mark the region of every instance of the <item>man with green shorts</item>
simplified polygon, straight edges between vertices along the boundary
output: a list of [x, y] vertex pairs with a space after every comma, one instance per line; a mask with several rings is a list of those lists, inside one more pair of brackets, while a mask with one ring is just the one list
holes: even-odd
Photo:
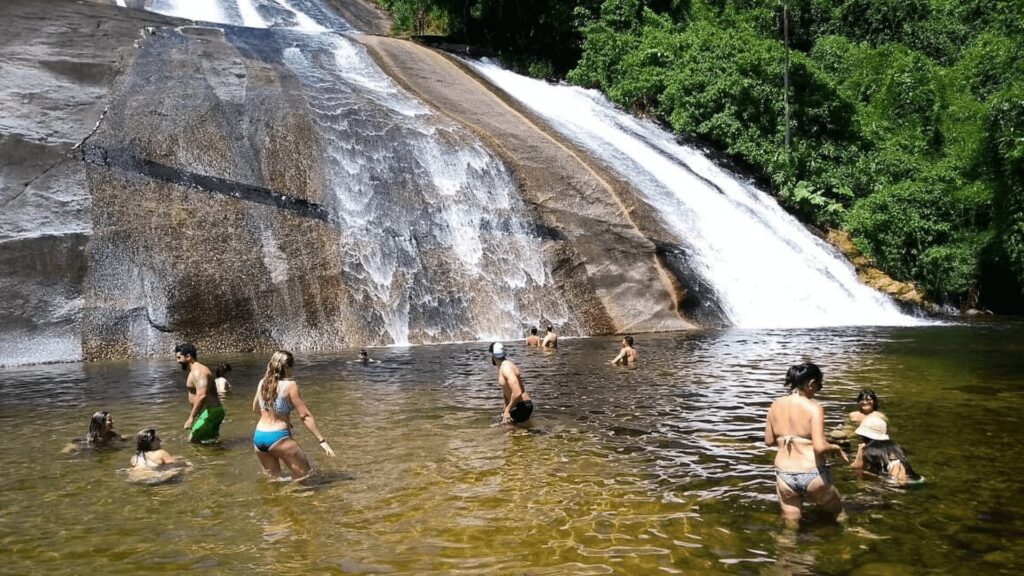
[[208, 367], [198, 362], [196, 347], [190, 343], [176, 345], [175, 352], [176, 359], [183, 371], [187, 371], [186, 385], [189, 401], [192, 407], [189, 417], [184, 424], [184, 428], [190, 430], [190, 441], [196, 443], [208, 443], [216, 440], [219, 436], [219, 428], [225, 417], [225, 411], [219, 399], [214, 377]]

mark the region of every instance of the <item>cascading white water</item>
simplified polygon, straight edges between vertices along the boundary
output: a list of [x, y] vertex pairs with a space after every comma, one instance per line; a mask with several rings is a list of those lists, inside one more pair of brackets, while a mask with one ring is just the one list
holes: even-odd
[[323, 9], [318, 3], [307, 0], [152, 0], [146, 10], [162, 14], [201, 22], [258, 28], [282, 28], [311, 33], [320, 33], [332, 30], [352, 31], [351, 27], [339, 17]]
[[[472, 134], [441, 117], [402, 90], [374, 63], [363, 47], [332, 31], [351, 29], [341, 19], [316, 10], [314, 19], [303, 11], [315, 7], [306, 0], [260, 0], [258, 12], [252, 0], [220, 0], [216, 10], [185, 0], [167, 0], [157, 7], [164, 14], [196, 20], [213, 16], [215, 23], [271, 28], [282, 49], [282, 61], [298, 76], [322, 143], [324, 175], [333, 197], [328, 203], [334, 224], [342, 231], [340, 250], [345, 281], [366, 325], [364, 337], [377, 345], [521, 337], [527, 327], [545, 320], [563, 325], [569, 321], [566, 304], [556, 292], [545, 288], [553, 283], [542, 256], [542, 247], [507, 167]], [[262, 256], [269, 271], [281, 268], [269, 247]], [[275, 21], [268, 18], [278, 8], [288, 11]], [[272, 248], [273, 238], [267, 237], [263, 244]]]
[[655, 124], [624, 113], [597, 92], [564, 85], [554, 85], [515, 74], [488, 61], [470, 61], [470, 65], [483, 76], [550, 123], [557, 131], [595, 156], [638, 188], [671, 230], [692, 253], [696, 271], [718, 291], [723, 309], [732, 326], [747, 328], [774, 328], [853, 325], [908, 325], [923, 322], [901, 313], [889, 298], [859, 282], [852, 266], [825, 242], [809, 232], [767, 194], [716, 165], [700, 151], [677, 143], [671, 133]]

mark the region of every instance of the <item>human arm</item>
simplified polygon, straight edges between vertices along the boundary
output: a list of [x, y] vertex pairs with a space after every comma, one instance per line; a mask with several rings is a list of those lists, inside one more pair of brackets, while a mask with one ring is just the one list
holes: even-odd
[[551, 342], [552, 338], [551, 334], [547, 334], [543, 339], [541, 342], [541, 347], [547, 348]]
[[857, 453], [854, 460], [851, 464], [851, 467], [855, 469], [863, 469], [864, 467], [863, 453], [864, 449], [864, 444], [860, 444], [858, 447]]
[[619, 353], [609, 364], [616, 365], [622, 363], [625, 359], [627, 355], [626, 349], [622, 349]]
[[766, 418], [766, 422], [764, 434], [764, 442], [766, 446], [776, 446], [776, 438], [772, 423], [772, 411], [774, 405], [769, 410]]
[[259, 401], [262, 388], [262, 381], [258, 385], [253, 399], [252, 406], [252, 411], [257, 414], [261, 413], [260, 412], [260, 406]]
[[824, 408], [819, 404], [815, 404], [812, 414], [811, 432], [813, 448], [816, 454], [823, 456], [831, 452], [836, 452], [846, 462], [850, 462], [842, 447], [838, 445], [827, 442], [824, 429]]
[[297, 382], [293, 382], [293, 384], [288, 391], [288, 400], [304, 425], [316, 438], [321, 448], [330, 456], [335, 456], [335, 453], [326, 440], [316, 424], [315, 419], [302, 398]]

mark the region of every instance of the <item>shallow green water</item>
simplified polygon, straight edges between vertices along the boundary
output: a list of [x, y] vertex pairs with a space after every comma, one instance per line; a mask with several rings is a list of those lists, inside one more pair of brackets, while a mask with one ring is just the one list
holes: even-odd
[[[265, 356], [232, 357], [234, 386], [219, 448], [191, 447], [180, 429], [188, 411], [180, 371], [170, 360], [27, 367], [0, 370], [4, 400], [0, 409], [5, 438], [0, 455], [0, 572], [15, 574], [254, 573], [557, 574], [755, 573], [878, 574], [1018, 574], [1024, 571], [1024, 467], [1019, 446], [1024, 395], [1024, 324], [1003, 322], [932, 328], [714, 332], [638, 336], [641, 368], [633, 370], [602, 365], [616, 353], [615, 339], [567, 340], [556, 354], [512, 348], [537, 407], [529, 428], [512, 431], [491, 424], [500, 411], [500, 393], [482, 344], [372, 351], [385, 364], [366, 367], [343, 363], [354, 355], [298, 356], [297, 375], [307, 400], [339, 456], [327, 459], [303, 428], [297, 437], [323, 474], [323, 483], [304, 488], [263, 481], [249, 439], [255, 420], [248, 408]], [[833, 475], [852, 515], [845, 528], [810, 513], [797, 533], [784, 531], [776, 517], [770, 450], [760, 444], [765, 409], [783, 390], [782, 377], [788, 365], [807, 358], [821, 364], [827, 376], [822, 398], [830, 424], [839, 422], [862, 386], [878, 390], [894, 436], [929, 483], [917, 491], [892, 490], [837, 465]], [[166, 449], [195, 463], [181, 483], [156, 488], [129, 484], [120, 472], [132, 450], [61, 455], [66, 440], [85, 433], [89, 414], [107, 408], [125, 436], [152, 425], [162, 431]]]

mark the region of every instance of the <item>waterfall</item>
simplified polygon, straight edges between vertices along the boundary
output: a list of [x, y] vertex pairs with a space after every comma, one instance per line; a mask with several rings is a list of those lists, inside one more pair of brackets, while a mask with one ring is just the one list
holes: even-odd
[[[222, 0], [215, 5], [184, 0], [161, 0], [152, 9], [172, 16], [239, 26], [271, 28], [281, 47], [281, 61], [297, 76], [323, 147], [322, 164], [330, 194], [326, 201], [332, 224], [340, 230], [341, 269], [353, 304], [364, 324], [356, 328], [373, 344], [400, 344], [521, 337], [527, 328], [544, 320], [564, 325], [570, 318], [563, 297], [553, 289], [541, 242], [508, 168], [473, 135], [435, 112], [402, 90], [374, 63], [363, 47], [335, 32], [352, 30], [344, 21], [306, 0]], [[282, 269], [273, 249], [267, 248], [262, 256], [269, 271]], [[231, 41], [246, 43], [245, 35], [234, 35]]]
[[860, 283], [851, 264], [782, 209], [769, 195], [714, 163], [698, 149], [677, 143], [672, 133], [653, 123], [624, 113], [596, 91], [538, 81], [510, 72], [488, 61], [470, 61], [470, 65], [485, 78], [548, 122], [554, 129], [604, 163], [637, 188], [648, 203], [656, 209], [666, 225], [693, 254], [695, 271], [719, 292], [724, 313], [732, 326], [744, 328], [775, 328], [856, 325], [911, 325], [922, 321], [901, 313], [888, 297]]

